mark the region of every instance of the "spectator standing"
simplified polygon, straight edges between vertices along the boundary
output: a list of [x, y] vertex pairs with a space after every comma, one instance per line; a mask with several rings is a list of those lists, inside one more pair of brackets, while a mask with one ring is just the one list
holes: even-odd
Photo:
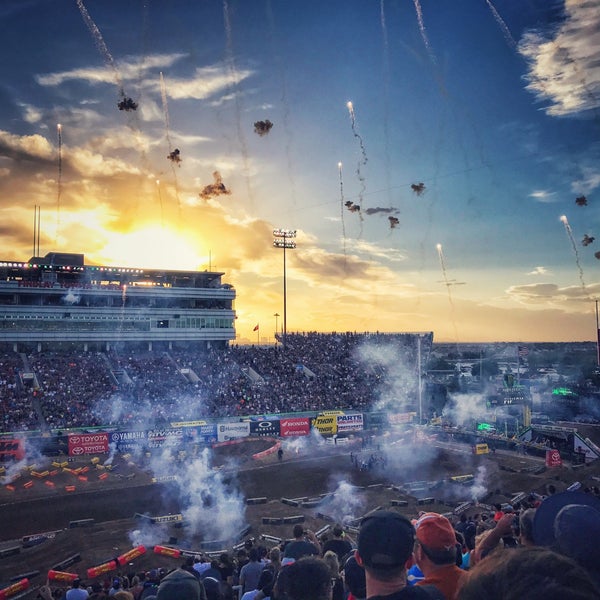
[[340, 524], [335, 524], [332, 529], [333, 538], [325, 542], [323, 546], [323, 554], [330, 550], [335, 552], [341, 564], [342, 564], [352, 550], [352, 545], [350, 541], [346, 539], [345, 533]]
[[157, 600], [207, 600], [206, 592], [202, 582], [189, 572], [179, 568], [166, 575], [159, 584], [156, 596]]
[[347, 600], [366, 600], [366, 589], [365, 572], [363, 568], [358, 564], [354, 555], [352, 555], [345, 561], [343, 572], [343, 576], [345, 587], [348, 593]]
[[535, 600], [599, 600], [600, 593], [587, 573], [572, 560], [548, 549], [537, 547], [516, 549], [491, 555], [471, 570], [458, 595], [459, 600]]
[[359, 532], [356, 556], [357, 562], [365, 568], [366, 596], [368, 600], [403, 600], [425, 598], [444, 600], [442, 594], [433, 586], [407, 586], [407, 568], [412, 564], [415, 531], [411, 521], [399, 513], [381, 510], [373, 513], [362, 520]]
[[345, 593], [343, 580], [340, 573], [340, 566], [337, 554], [333, 550], [329, 550], [324, 553], [323, 559], [330, 569], [333, 587], [332, 590], [332, 600], [345, 600]]
[[81, 587], [81, 579], [78, 578], [73, 580], [71, 589], [66, 592], [65, 597], [66, 600], [86, 600], [89, 596], [87, 589]]
[[462, 563], [462, 554], [458, 555], [460, 548], [454, 528], [447, 518], [437, 513], [429, 512], [421, 516], [415, 524], [416, 540], [414, 551], [415, 559], [425, 578], [415, 584], [418, 586], [433, 585], [439, 589], [447, 600], [455, 600], [458, 592], [466, 576], [466, 572], [457, 566], [458, 558]]
[[289, 565], [286, 591], [289, 600], [331, 600], [332, 596], [332, 582], [330, 569], [323, 559], [311, 556], [307, 556]]
[[291, 558], [295, 560], [298, 560], [304, 556], [314, 555], [319, 556], [321, 553], [320, 543], [314, 532], [304, 529], [303, 525], [299, 524], [296, 524], [293, 529], [293, 533], [294, 539], [286, 544], [284, 548], [284, 558]]
[[239, 583], [242, 587], [242, 594], [256, 589], [264, 566], [259, 560], [259, 555], [257, 549], [254, 547], [250, 549], [248, 554], [249, 558], [249, 562], [240, 569]]

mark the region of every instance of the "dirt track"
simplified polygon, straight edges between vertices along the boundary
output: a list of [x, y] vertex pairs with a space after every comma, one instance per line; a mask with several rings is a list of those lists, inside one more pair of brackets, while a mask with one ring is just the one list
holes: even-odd
[[[258, 504], [247, 503], [245, 518], [249, 527], [248, 538], [266, 535], [282, 538], [290, 537], [292, 524], [264, 524], [263, 517], [303, 516], [308, 527], [316, 531], [328, 524], [326, 503], [317, 507], [293, 506], [283, 503], [281, 499], [307, 498], [313, 500], [334, 491], [342, 478], [353, 486], [361, 486], [352, 494], [358, 499], [352, 516], [359, 517], [379, 506], [390, 507], [392, 501], [405, 500], [408, 505], [397, 509], [412, 517], [422, 508], [417, 497], [434, 497], [436, 503], [425, 506], [427, 510], [446, 512], [471, 495], [468, 486], [446, 485], [409, 494], [398, 487], [406, 482], [439, 480], [476, 471], [481, 466], [487, 475], [485, 503], [506, 502], [518, 491], [537, 491], [544, 494], [548, 484], [553, 483], [559, 491], [578, 479], [585, 485], [596, 485], [600, 467], [588, 466], [576, 471], [568, 466], [535, 474], [544, 465], [540, 461], [507, 453], [486, 457], [473, 457], [466, 446], [437, 445], [433, 459], [411, 471], [390, 465], [369, 472], [353, 468], [350, 459], [351, 447], [320, 446], [298, 456], [288, 452], [280, 463], [274, 455], [257, 462], [249, 457], [268, 443], [263, 441], [215, 451], [213, 458], [215, 465], [227, 465], [233, 455], [236, 461], [236, 471], [224, 471], [224, 482], [240, 489], [246, 499], [262, 498]], [[68, 557], [79, 554], [81, 561], [65, 569], [85, 575], [89, 567], [101, 564], [132, 548], [132, 542], [128, 534], [140, 524], [133, 514], [164, 515], [180, 512], [181, 508], [172, 495], [162, 493], [169, 488], [169, 483], [152, 483], [151, 473], [142, 467], [121, 461], [104, 481], [91, 472], [87, 481], [79, 481], [75, 492], [64, 492], [65, 484], [73, 483], [73, 474], [60, 474], [52, 489], [37, 480], [29, 489], [22, 488], [26, 478], [16, 481], [14, 492], [0, 491], [2, 521], [0, 548], [21, 546], [22, 536], [57, 530], [51, 538], [32, 548], [19, 548], [19, 555], [0, 557], [0, 582], [3, 588], [12, 577], [32, 571], [40, 571], [40, 575], [31, 579], [32, 587], [43, 584], [49, 569]], [[157, 530], [155, 543], [199, 549], [198, 541], [187, 539], [186, 529], [170, 527]], [[122, 571], [176, 566], [181, 560], [153, 554], [150, 550]], [[93, 518], [93, 522], [85, 527], [69, 528], [71, 522]], [[414, 452], [425, 452], [415, 447]]]

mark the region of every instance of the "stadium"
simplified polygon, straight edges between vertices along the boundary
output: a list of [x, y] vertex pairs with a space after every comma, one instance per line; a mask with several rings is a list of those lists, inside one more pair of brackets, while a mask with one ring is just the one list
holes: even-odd
[[[595, 429], [530, 424], [525, 418], [515, 433], [453, 423], [422, 376], [433, 347], [433, 332], [378, 333], [279, 333], [275, 346], [236, 346], [235, 341], [235, 288], [223, 281], [224, 273], [136, 269], [86, 265], [82, 254], [51, 253], [22, 263], [0, 262], [1, 391], [0, 488], [3, 522], [0, 544], [0, 590], [7, 597], [33, 597], [49, 577], [58, 588], [77, 574], [92, 584], [145, 570], [178, 566], [186, 558], [233, 552], [249, 543], [272, 546], [291, 536], [292, 525], [302, 522], [325, 539], [333, 523], [342, 523], [351, 539], [362, 516], [383, 505], [413, 516], [425, 508], [452, 515], [490, 510], [495, 503], [515, 504], [530, 494], [542, 497], [550, 485], [559, 490], [574, 486], [597, 491], [599, 453]], [[513, 392], [497, 401], [530, 415], [527, 397]]]

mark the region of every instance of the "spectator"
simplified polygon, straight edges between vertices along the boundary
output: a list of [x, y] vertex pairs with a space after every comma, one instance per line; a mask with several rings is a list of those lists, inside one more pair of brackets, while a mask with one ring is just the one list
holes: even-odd
[[366, 587], [365, 572], [363, 568], [358, 564], [354, 555], [352, 555], [345, 561], [343, 572], [343, 576], [345, 587], [348, 593], [348, 597], [347, 600], [366, 600]]
[[156, 596], [157, 600], [207, 600], [206, 592], [203, 583], [190, 573], [182, 569], [175, 569], [161, 580]]
[[470, 567], [472, 567], [492, 552], [498, 552], [504, 549], [504, 544], [500, 544], [504, 536], [511, 535], [513, 526], [514, 518], [513, 514], [506, 514], [499, 520], [494, 528], [486, 531], [476, 537], [475, 547], [470, 554]]
[[149, 600], [150, 596], [157, 596], [158, 587], [160, 582], [160, 575], [158, 570], [152, 569], [147, 575], [143, 584], [143, 588], [139, 596], [139, 600]]
[[249, 558], [249, 562], [240, 569], [239, 583], [242, 587], [242, 595], [252, 590], [256, 590], [264, 565], [259, 560], [258, 550], [254, 547], [250, 549], [248, 554]]
[[587, 573], [572, 560], [550, 550], [538, 548], [521, 548], [493, 555], [487, 558], [471, 570], [458, 595], [459, 600], [524, 600], [598, 600], [600, 593]]
[[287, 592], [289, 600], [331, 600], [332, 586], [331, 571], [327, 564], [320, 558], [308, 556], [298, 560], [288, 567]]
[[437, 513], [429, 512], [421, 516], [415, 524], [416, 540], [414, 554], [417, 563], [425, 577], [415, 585], [419, 586], [426, 585], [433, 585], [439, 589], [447, 600], [455, 600], [459, 589], [467, 573], [457, 566], [457, 558], [462, 562], [462, 552], [458, 558], [460, 547], [457, 543], [456, 532], [447, 518]]
[[207, 575], [202, 581], [206, 592], [207, 600], [222, 600], [223, 596], [221, 586], [221, 582], [214, 578]]
[[335, 524], [332, 529], [333, 538], [325, 542], [323, 546], [323, 554], [330, 550], [334, 551], [337, 555], [338, 559], [342, 564], [352, 550], [352, 546], [351, 542], [347, 540], [343, 529], [339, 524]]
[[411, 522], [401, 514], [390, 511], [377, 511], [363, 519], [359, 530], [356, 560], [365, 570], [367, 600], [400, 600], [416, 598], [435, 598], [443, 600], [442, 594], [433, 586], [417, 586], [407, 587], [406, 570], [412, 564], [415, 531]]
[[265, 598], [269, 598], [273, 587], [274, 579], [273, 571], [268, 568], [264, 568], [260, 575], [256, 588], [245, 593], [243, 595], [241, 600], [264, 600]]
[[286, 544], [284, 548], [284, 558], [290, 558], [297, 560], [304, 556], [316, 555], [317, 556], [321, 555], [320, 543], [315, 534], [309, 530], [305, 530], [302, 524], [296, 524], [293, 529], [293, 533], [294, 539]]
[[533, 523], [533, 539], [537, 545], [548, 547], [571, 558], [590, 573], [592, 577], [600, 584], [600, 546], [598, 542], [600, 538], [600, 500], [593, 495], [578, 491], [571, 492], [567, 491], [549, 497], [543, 501], [536, 511]]
[[330, 569], [333, 587], [332, 592], [332, 600], [345, 600], [345, 594], [343, 581], [340, 572], [340, 567], [337, 555], [333, 550], [329, 550], [324, 553], [323, 559]]
[[81, 579], [78, 578], [73, 580], [71, 589], [66, 592], [65, 597], [66, 600], [86, 600], [89, 596], [87, 589], [81, 587]]
[[536, 508], [529, 508], [522, 512], [519, 517], [519, 545], [527, 547], [532, 547], [535, 545], [533, 535], [533, 523], [536, 511]]

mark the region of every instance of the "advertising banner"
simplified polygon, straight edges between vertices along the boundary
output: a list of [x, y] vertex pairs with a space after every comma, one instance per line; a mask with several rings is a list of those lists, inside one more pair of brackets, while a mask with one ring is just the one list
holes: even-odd
[[340, 433], [351, 431], [362, 431], [364, 427], [363, 424], [363, 414], [346, 414], [344, 415], [337, 415], [337, 432]]
[[90, 454], [107, 453], [109, 448], [109, 434], [105, 432], [100, 432], [88, 434], [84, 433], [70, 434], [68, 436], [68, 456], [80, 456]]
[[217, 441], [217, 424], [204, 424], [202, 425], [196, 425], [185, 430], [185, 434], [189, 441], [209, 445]]
[[219, 423], [217, 426], [217, 439], [219, 442], [248, 437], [250, 432], [250, 422], [229, 422], [227, 423]]
[[164, 446], [177, 446], [182, 442], [183, 434], [183, 430], [180, 428], [166, 428], [162, 429], [149, 430], [147, 433], [148, 445], [149, 448], [158, 448]]
[[403, 413], [389, 414], [388, 417], [389, 423], [393, 425], [406, 424], [412, 423], [414, 417], [416, 416], [416, 412], [406, 412], [408, 413]]
[[325, 435], [331, 435], [337, 433], [337, 420], [338, 416], [332, 415], [321, 415], [312, 419], [312, 427], [318, 430], [320, 434]]
[[546, 467], [558, 467], [562, 466], [562, 459], [560, 453], [557, 449], [548, 449], [546, 452], [546, 459], [545, 461]]
[[309, 435], [310, 431], [310, 417], [294, 417], [292, 418], [284, 418], [280, 420], [280, 437], [292, 437]]
[[255, 436], [278, 437], [280, 430], [280, 420], [265, 420], [263, 421], [257, 421], [259, 422], [251, 421], [250, 424], [250, 435]]
[[147, 438], [146, 431], [118, 431], [109, 433], [109, 443], [116, 446], [117, 450], [122, 453], [134, 452], [143, 449], [147, 442]]
[[487, 454], [489, 453], [489, 449], [488, 445], [484, 443], [479, 443], [481, 444], [476, 444], [474, 447], [474, 453], [477, 455]]
[[23, 440], [16, 438], [2, 438], [0, 441], [0, 462], [7, 462], [12, 460], [21, 461], [25, 456], [25, 452]]

